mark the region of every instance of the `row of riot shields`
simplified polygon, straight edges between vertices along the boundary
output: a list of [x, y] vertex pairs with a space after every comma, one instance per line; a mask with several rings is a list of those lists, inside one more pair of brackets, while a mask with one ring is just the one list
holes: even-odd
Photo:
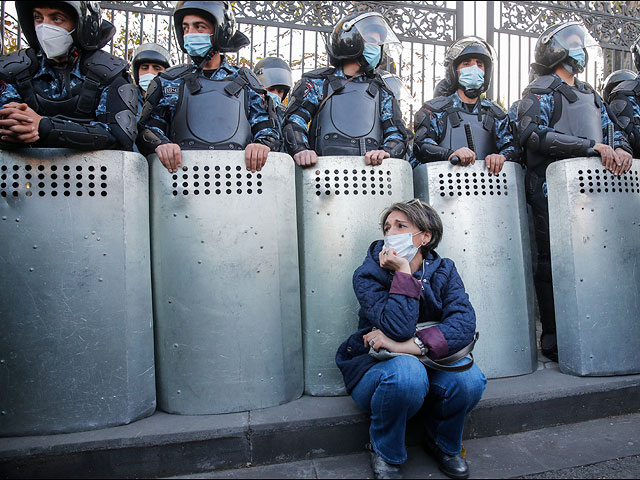
[[[246, 171], [243, 152], [183, 152], [183, 168], [170, 175], [156, 158], [121, 152], [74, 153], [56, 150], [32, 150], [0, 156], [0, 315], [4, 327], [0, 334], [0, 436], [60, 433], [125, 424], [151, 414], [157, 407], [174, 414], [219, 414], [284, 404], [302, 395], [340, 395], [346, 392], [334, 359], [337, 348], [358, 326], [358, 304], [352, 289], [352, 273], [361, 263], [371, 242], [381, 238], [380, 213], [393, 203], [418, 196], [434, 207], [443, 220], [444, 236], [437, 253], [454, 259], [475, 308], [480, 339], [474, 352], [477, 363], [490, 378], [527, 374], [536, 368], [534, 294], [522, 167], [508, 162], [499, 175], [490, 175], [481, 161], [467, 168], [437, 162], [412, 170], [406, 161], [390, 159], [378, 167], [366, 166], [362, 157], [322, 157], [314, 168], [298, 169], [287, 154], [270, 154], [266, 167], [256, 174]], [[640, 301], [640, 180], [635, 162], [631, 173], [615, 179], [591, 158], [554, 163], [548, 173], [553, 264], [561, 369], [577, 375], [607, 375], [640, 372], [640, 361], [632, 354], [640, 343], [638, 308]]]

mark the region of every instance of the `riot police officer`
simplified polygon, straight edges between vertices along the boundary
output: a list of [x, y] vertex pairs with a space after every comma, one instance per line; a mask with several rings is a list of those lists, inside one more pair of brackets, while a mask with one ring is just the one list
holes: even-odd
[[270, 96], [274, 103], [278, 118], [281, 125], [286, 107], [283, 102], [289, 93], [293, 85], [292, 73], [289, 65], [283, 59], [276, 57], [267, 57], [257, 62], [254, 68], [254, 72]]
[[437, 97], [427, 102], [416, 114], [414, 124], [416, 132], [414, 141], [412, 165], [435, 161], [459, 160], [460, 164], [464, 166], [474, 163], [477, 158], [484, 159], [490, 173], [498, 174], [506, 160], [517, 161], [515, 144], [510, 120], [506, 112], [496, 103], [479, 96], [489, 88], [494, 68], [495, 51], [488, 43], [477, 37], [464, 37], [450, 46], [445, 55], [446, 81], [440, 84], [440, 89], [449, 88], [447, 96]]
[[625, 81], [633, 81], [637, 79], [638, 74], [631, 70], [625, 69], [622, 69], [614, 71], [608, 75], [604, 81], [604, 85], [602, 89], [602, 96], [605, 103], [609, 104], [611, 100], [611, 94], [614, 89], [621, 83]]
[[[626, 133], [632, 148], [634, 157], [640, 158], [640, 74], [632, 78], [627, 78], [614, 87], [609, 99], [609, 105], [615, 116], [618, 127]], [[640, 71], [640, 37], [638, 37], [631, 47], [632, 56], [637, 70]]]
[[403, 158], [410, 135], [404, 124], [398, 104], [391, 90], [377, 71], [384, 51], [389, 52], [401, 45], [381, 14], [374, 12], [348, 14], [338, 22], [331, 33], [326, 47], [332, 67], [324, 68], [305, 73], [294, 88], [293, 95], [285, 115], [283, 132], [286, 148], [299, 166], [315, 165], [318, 156], [343, 155], [364, 156], [367, 164], [380, 165], [385, 157]]
[[16, 2], [16, 9], [20, 26], [31, 48], [0, 57], [0, 148], [32, 146], [37, 147], [64, 147], [84, 150], [113, 149], [131, 150], [136, 134], [135, 112], [137, 96], [135, 86], [130, 83], [127, 62], [100, 50], [115, 34], [114, 26], [102, 18], [98, 1], [29, 2]]
[[135, 83], [138, 87], [138, 115], [140, 114], [144, 101], [144, 97], [152, 79], [159, 73], [170, 67], [171, 60], [169, 52], [163, 47], [154, 43], [143, 43], [135, 50], [132, 62], [132, 70]]
[[580, 22], [567, 22], [548, 28], [538, 40], [535, 49], [535, 61], [531, 66], [539, 76], [525, 89], [518, 110], [518, 128], [522, 145], [526, 149], [527, 169], [525, 180], [527, 199], [532, 208], [538, 254], [537, 270], [534, 279], [538, 300], [542, 326], [541, 345], [542, 352], [552, 360], [557, 361], [557, 347], [549, 239], [549, 223], [546, 180], [546, 168], [551, 162], [561, 159], [599, 154], [605, 167], [616, 175], [624, 174], [631, 166], [630, 148], [621, 132], [616, 130], [611, 138], [612, 123], [600, 96], [589, 85], [578, 80], [575, 75], [583, 71], [589, 59], [599, 53], [599, 46]]
[[173, 14], [179, 46], [194, 60], [194, 65], [179, 65], [162, 72], [152, 80], [148, 90], [140, 121], [137, 145], [144, 156], [156, 152], [164, 167], [174, 173], [181, 165], [181, 149], [245, 150], [246, 168], [254, 172], [263, 168], [269, 151], [278, 151], [281, 143], [276, 116], [270, 97], [250, 69], [232, 66], [227, 62], [224, 52], [236, 51], [249, 44], [248, 38], [238, 31], [230, 2], [224, 1], [181, 1]]

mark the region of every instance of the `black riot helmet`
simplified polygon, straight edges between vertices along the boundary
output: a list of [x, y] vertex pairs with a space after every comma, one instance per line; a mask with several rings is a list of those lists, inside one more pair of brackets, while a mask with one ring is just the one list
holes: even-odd
[[183, 18], [187, 15], [196, 15], [207, 19], [213, 23], [214, 27], [214, 31], [211, 37], [214, 52], [234, 52], [246, 46], [250, 43], [249, 39], [243, 34], [236, 29], [236, 24], [235, 17], [232, 10], [231, 2], [227, 1], [179, 1], [173, 14], [176, 37], [182, 50], [187, 53], [184, 44], [184, 33], [182, 27]]
[[137, 85], [139, 81], [139, 67], [144, 63], [148, 63], [161, 65], [169, 69], [171, 60], [169, 52], [163, 47], [154, 43], [144, 43], [139, 46], [134, 53], [132, 61], [133, 76]]
[[258, 62], [254, 68], [254, 72], [264, 87], [267, 88], [279, 87], [283, 88], [285, 92], [284, 96], [285, 98], [293, 85], [292, 73], [290, 66], [283, 59], [276, 57], [266, 57]]
[[33, 18], [33, 9], [38, 7], [59, 8], [74, 14], [76, 21], [76, 26], [72, 34], [75, 46], [82, 50], [91, 51], [100, 49], [109, 42], [115, 33], [115, 27], [108, 21], [101, 18], [100, 2], [96, 1], [21, 1], [15, 3], [19, 24], [30, 46], [37, 50], [41, 49], [36, 33]]
[[628, 80], [634, 80], [637, 78], [637, 74], [630, 70], [626, 69], [622, 69], [613, 72], [606, 78], [604, 82], [603, 93], [603, 98], [606, 103], [609, 103], [609, 98], [611, 93], [616, 86], [622, 82]]
[[401, 44], [381, 14], [377, 12], [360, 12], [347, 15], [337, 22], [329, 38], [326, 47], [331, 65], [338, 67], [348, 61], [356, 61], [363, 66], [367, 66], [367, 62], [363, 56], [365, 44], [372, 44], [381, 46], [391, 58], [398, 58]]
[[[446, 50], [444, 63], [446, 70], [445, 83], [439, 88], [447, 90], [451, 94], [459, 88], [462, 88], [467, 96], [471, 98], [476, 98], [482, 93], [488, 90], [492, 77], [496, 56], [494, 48], [484, 40], [475, 36], [467, 36], [456, 41]], [[481, 59], [484, 63], [484, 85], [478, 89], [467, 89], [458, 83], [458, 75], [457, 68], [461, 62], [470, 58], [476, 58]]]
[[630, 49], [636, 69], [640, 72], [640, 36], [639, 36], [632, 45]]
[[600, 58], [602, 54], [599, 46], [581, 22], [571, 21], [549, 27], [542, 34], [536, 42], [535, 51], [535, 61], [530, 65], [538, 75], [551, 74], [557, 66], [563, 64], [570, 67], [572, 73], [581, 73], [584, 69], [584, 65], [580, 65], [576, 60], [569, 55], [571, 50], [583, 49], [585, 56], [585, 66], [590, 58]]

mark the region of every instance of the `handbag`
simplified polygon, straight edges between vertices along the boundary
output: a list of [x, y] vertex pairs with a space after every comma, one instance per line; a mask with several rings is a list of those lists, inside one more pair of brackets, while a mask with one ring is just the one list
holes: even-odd
[[[456, 353], [436, 361], [431, 359], [425, 355], [414, 355], [406, 353], [389, 352], [387, 349], [380, 349], [376, 351], [371, 347], [368, 354], [377, 360], [387, 360], [400, 355], [407, 355], [417, 357], [425, 367], [440, 371], [451, 372], [459, 372], [468, 370], [473, 366], [474, 362], [472, 351], [479, 337], [479, 332], [475, 332], [473, 340], [467, 345]], [[432, 328], [436, 323], [432, 322], [417, 324], [416, 332], [428, 328]], [[460, 365], [452, 365], [452, 364], [468, 356], [469, 361]]]

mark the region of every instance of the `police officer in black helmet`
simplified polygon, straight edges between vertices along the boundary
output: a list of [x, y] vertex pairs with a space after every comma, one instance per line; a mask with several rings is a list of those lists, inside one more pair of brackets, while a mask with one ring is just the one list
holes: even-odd
[[[618, 75], [617, 78], [622, 80], [619, 84], [615, 85], [611, 93], [609, 100], [610, 107], [616, 118], [616, 125], [625, 132], [633, 150], [633, 156], [640, 159], [640, 75], [636, 74], [631, 78], [630, 71], [621, 71], [623, 75]], [[636, 68], [640, 73], [640, 37], [638, 37], [631, 47], [631, 52]]]
[[141, 112], [144, 101], [144, 97], [152, 79], [158, 74], [170, 67], [171, 60], [169, 52], [163, 46], [153, 43], [143, 43], [135, 50], [132, 62], [132, 70], [135, 83], [138, 87], [139, 92], [138, 99], [138, 115]]
[[136, 144], [144, 156], [156, 152], [160, 161], [172, 173], [182, 165], [182, 149], [244, 150], [247, 169], [254, 172], [263, 168], [269, 151], [278, 151], [281, 144], [276, 115], [270, 98], [251, 70], [230, 65], [223, 53], [235, 51], [249, 44], [248, 38], [237, 30], [230, 2], [214, 1], [184, 1], [178, 3], [174, 15], [177, 40], [181, 47], [194, 60], [194, 65], [179, 65], [160, 73], [150, 84], [139, 123], [140, 131]]
[[254, 68], [254, 72], [264, 87], [275, 104], [280, 122], [283, 118], [285, 109], [283, 102], [289, 93], [293, 84], [292, 74], [290, 66], [283, 59], [276, 57], [268, 57], [258, 61]]
[[518, 108], [518, 127], [521, 144], [526, 150], [527, 171], [525, 181], [527, 200], [532, 207], [538, 254], [537, 268], [534, 280], [538, 299], [542, 328], [542, 333], [540, 341], [542, 353], [552, 360], [558, 360], [549, 238], [549, 220], [546, 181], [546, 168], [551, 162], [566, 158], [600, 155], [603, 165], [616, 176], [626, 173], [631, 166], [630, 148], [622, 132], [613, 129], [611, 120], [600, 97], [591, 86], [577, 79], [575, 75], [583, 71], [590, 57], [598, 56], [600, 51], [598, 45], [583, 25], [578, 22], [567, 22], [548, 28], [539, 38], [535, 48], [535, 61], [531, 66], [539, 76], [526, 88]]
[[135, 112], [137, 97], [135, 86], [130, 83], [127, 62], [99, 50], [110, 41], [115, 32], [113, 25], [102, 19], [98, 1], [15, 2], [19, 23], [31, 48], [0, 57], [0, 148], [11, 148], [28, 146], [41, 147], [64, 147], [84, 150], [113, 149], [131, 150], [136, 134]]
[[411, 135], [405, 127], [399, 107], [391, 89], [379, 75], [377, 68], [381, 61], [383, 52], [398, 48], [400, 43], [380, 13], [374, 12], [351, 13], [340, 20], [334, 28], [327, 44], [327, 50], [332, 67], [320, 69], [305, 74], [294, 88], [293, 95], [285, 115], [283, 130], [286, 148], [299, 166], [315, 165], [318, 156], [342, 155], [364, 156], [367, 164], [380, 165], [385, 157], [403, 158]]
[[492, 47], [485, 41], [477, 37], [464, 37], [450, 46], [446, 53], [445, 60], [447, 71], [445, 82], [441, 83], [439, 87], [448, 96], [441, 96], [427, 102], [416, 114], [414, 124], [416, 131], [411, 162], [413, 166], [422, 163], [448, 160], [458, 162], [465, 166], [474, 163], [476, 159], [484, 160], [489, 173], [498, 174], [506, 160], [517, 160], [516, 148], [510, 120], [506, 112], [496, 103], [479, 96], [489, 88], [492, 76], [495, 55]]

